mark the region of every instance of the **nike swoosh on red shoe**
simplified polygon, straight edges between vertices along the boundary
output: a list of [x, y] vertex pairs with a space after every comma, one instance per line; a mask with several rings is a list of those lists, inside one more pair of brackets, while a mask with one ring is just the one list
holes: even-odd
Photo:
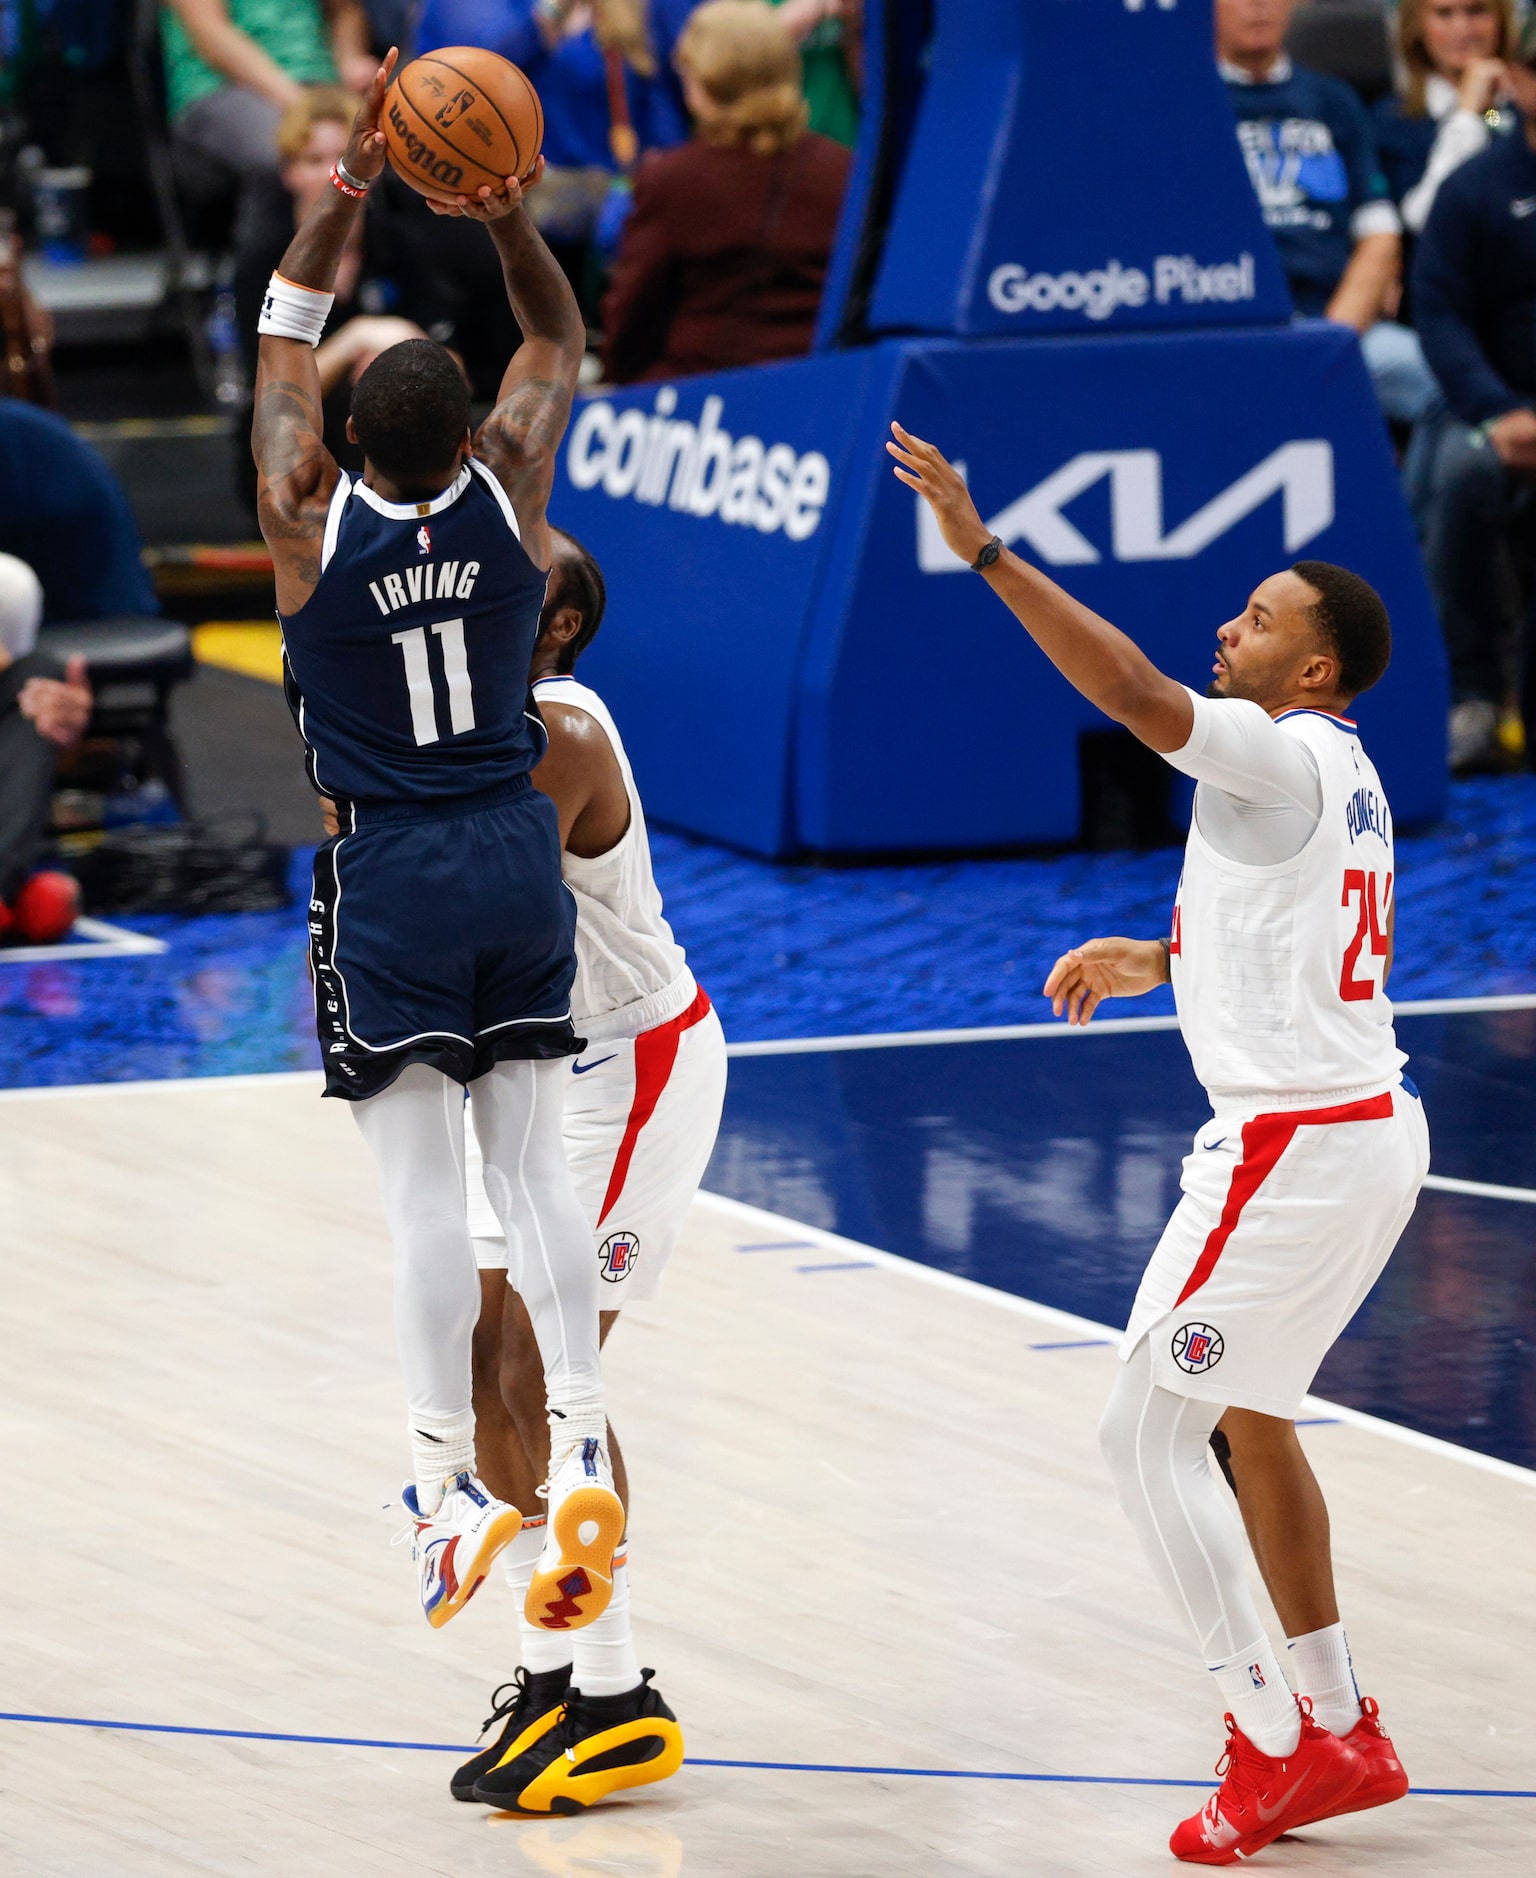
[[1305, 1783], [1305, 1776], [1302, 1776], [1273, 1808], [1266, 1808], [1261, 1801], [1255, 1800], [1255, 1810], [1261, 1822], [1265, 1825], [1273, 1823], [1293, 1800], [1296, 1794]]

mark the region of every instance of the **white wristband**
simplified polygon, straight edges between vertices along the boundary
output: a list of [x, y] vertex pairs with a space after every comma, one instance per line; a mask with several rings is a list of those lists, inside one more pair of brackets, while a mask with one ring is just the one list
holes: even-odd
[[319, 344], [334, 301], [334, 294], [303, 287], [274, 272], [271, 277], [258, 323], [258, 334], [302, 340], [315, 347]]

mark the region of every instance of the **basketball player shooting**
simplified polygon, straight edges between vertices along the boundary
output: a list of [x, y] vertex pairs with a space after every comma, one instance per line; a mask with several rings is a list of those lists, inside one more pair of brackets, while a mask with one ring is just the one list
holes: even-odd
[[545, 510], [584, 346], [583, 322], [566, 280], [529, 220], [516, 178], [445, 208], [486, 223], [523, 337], [490, 415], [471, 438], [467, 387], [451, 354], [426, 339], [388, 349], [357, 380], [348, 428], [366, 463], [354, 482], [325, 451], [315, 348], [326, 322], [340, 253], [386, 156], [379, 115], [396, 54], [389, 53], [359, 111], [346, 152], [272, 278], [262, 314], [253, 437], [262, 532], [273, 554], [288, 696], [305, 744], [311, 783], [336, 804], [340, 832], [318, 850], [308, 928], [327, 1093], [349, 1102], [377, 1163], [394, 1250], [397, 1333], [408, 1398], [413, 1481], [407, 1488], [422, 1606], [435, 1627], [459, 1611], [520, 1527], [520, 1512], [489, 1494], [476, 1476], [470, 1357], [480, 1291], [464, 1213], [464, 1085], [493, 1203], [509, 1244], [543, 1364], [551, 1429], [546, 1534], [525, 1604], [529, 1621], [579, 1629], [606, 1606], [624, 1517], [607, 1458], [598, 1330], [599, 1278], [561, 1143], [564, 1061], [583, 1047], [571, 1024], [575, 907], [561, 880], [556, 808], [529, 781], [546, 741], [527, 681], [552, 552]]
[[[948, 546], [984, 578], [1078, 691], [1199, 784], [1169, 940], [1094, 939], [1059, 959], [1044, 987], [1058, 1015], [1086, 1023], [1104, 997], [1138, 995], [1171, 980], [1185, 1042], [1214, 1112], [1183, 1165], [1182, 1197], [1145, 1271], [1120, 1351], [1122, 1368], [1099, 1430], [1103, 1454], [1156, 1575], [1189, 1624], [1229, 1711], [1221, 1788], [1172, 1834], [1171, 1851], [1189, 1863], [1232, 1864], [1300, 1826], [1401, 1798], [1409, 1782], [1370, 1700], [1360, 1701], [1333, 1591], [1327, 1510], [1295, 1436], [1294, 1418], [1323, 1358], [1374, 1284], [1411, 1215], [1430, 1160], [1427, 1124], [1395, 1041], [1385, 984], [1391, 953], [1394, 866], [1391, 816], [1347, 709], [1388, 667], [1391, 629], [1379, 595], [1352, 572], [1307, 561], [1262, 581], [1240, 616], [1219, 628], [1212, 695], [1202, 698], [1158, 671], [1131, 640], [990, 537], [959, 475], [934, 447], [893, 424], [895, 475], [928, 501]], [[1234, 1524], [1210, 1470], [1208, 1448], [1220, 1426], [1256, 1558], [1286, 1629], [1302, 1700], [1294, 1698], [1249, 1593]]]

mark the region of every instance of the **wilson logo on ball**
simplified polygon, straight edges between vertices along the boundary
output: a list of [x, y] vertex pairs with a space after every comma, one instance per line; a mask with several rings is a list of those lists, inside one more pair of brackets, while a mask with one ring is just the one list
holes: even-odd
[[396, 135], [398, 146], [410, 164], [433, 181], [448, 187], [457, 187], [464, 179], [464, 167], [440, 155], [410, 128], [398, 105], [391, 105], [389, 122]]

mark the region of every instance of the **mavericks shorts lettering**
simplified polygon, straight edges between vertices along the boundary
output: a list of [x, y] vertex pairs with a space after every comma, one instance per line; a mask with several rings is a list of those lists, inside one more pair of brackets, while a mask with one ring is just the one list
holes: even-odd
[[582, 1048], [569, 1019], [574, 973], [575, 902], [561, 880], [557, 816], [553, 803], [522, 777], [501, 788], [442, 804], [356, 805], [343, 810], [345, 831], [317, 851], [308, 925], [318, 1028], [328, 1095], [359, 1101], [389, 1086], [409, 1062], [425, 1062], [465, 1084], [503, 1060], [569, 1056]]

